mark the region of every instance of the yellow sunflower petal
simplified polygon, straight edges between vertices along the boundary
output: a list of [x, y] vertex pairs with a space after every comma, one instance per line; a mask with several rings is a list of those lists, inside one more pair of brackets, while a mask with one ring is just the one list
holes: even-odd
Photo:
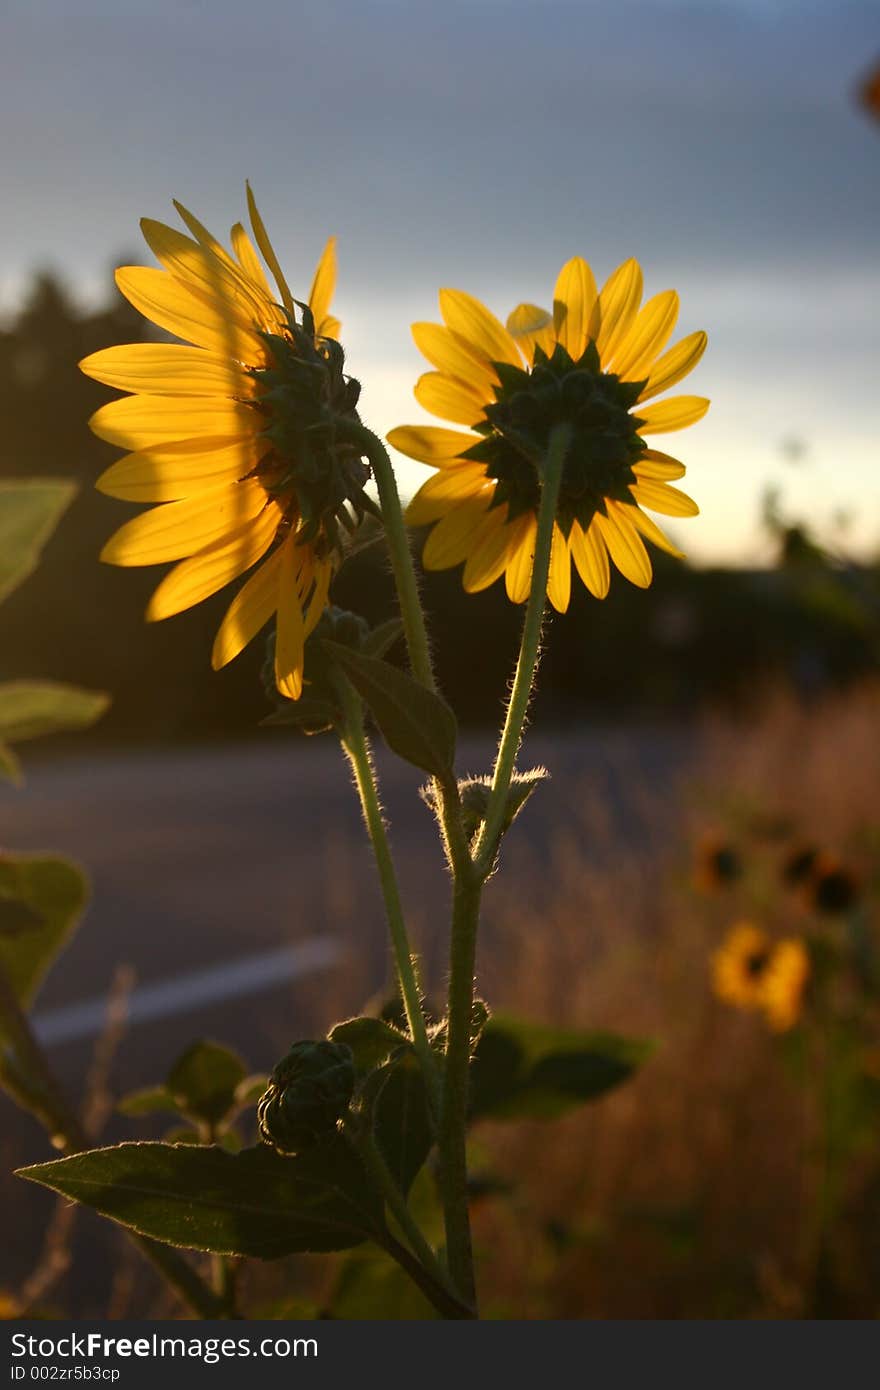
[[244, 584], [226, 612], [216, 636], [212, 652], [212, 666], [216, 671], [233, 660], [270, 620], [278, 607], [281, 549], [274, 552]]
[[597, 598], [602, 599], [607, 595], [610, 585], [610, 568], [607, 548], [594, 519], [585, 533], [578, 522], [573, 523], [571, 535], [571, 553], [579, 575], [586, 588]]
[[302, 689], [304, 646], [304, 628], [298, 579], [303, 563], [302, 553], [291, 534], [281, 548], [275, 658], [275, 674], [277, 687], [282, 694], [292, 699], [299, 699]]
[[233, 322], [223, 308], [194, 293], [165, 271], [148, 267], [129, 266], [117, 269], [115, 278], [120, 291], [136, 309], [160, 328], [199, 347], [214, 351], [252, 366], [261, 366], [269, 358], [266, 345], [256, 332]]
[[147, 565], [182, 559], [234, 532], [243, 523], [254, 520], [267, 504], [267, 495], [259, 483], [248, 480], [230, 485], [224, 484], [198, 493], [193, 497], [155, 507], [127, 522], [108, 540], [101, 553], [101, 559], [109, 563], [126, 566]]
[[620, 511], [609, 504], [607, 516], [597, 512], [591, 524], [598, 527], [600, 536], [604, 540], [612, 560], [623, 575], [638, 587], [646, 588], [650, 585], [652, 577], [652, 567], [650, 559], [641, 539], [627, 518]]
[[307, 638], [315, 628], [326, 606], [333, 571], [331, 563], [323, 562], [317, 565], [317, 571], [314, 577], [314, 586], [311, 597], [304, 615], [304, 636]]
[[336, 317], [332, 315], [326, 315], [319, 327], [319, 337], [338, 339], [341, 331], [341, 321]]
[[558, 612], [565, 613], [569, 605], [571, 588], [571, 558], [570, 543], [563, 535], [559, 527], [554, 525], [547, 589], [547, 593], [551, 603]]
[[463, 586], [466, 592], [473, 593], [481, 591], [493, 584], [504, 571], [508, 557], [509, 531], [505, 521], [506, 508], [498, 507], [488, 512], [479, 526], [470, 537], [469, 552], [463, 574]]
[[527, 599], [530, 589], [534, 558], [535, 543], [537, 526], [534, 514], [528, 513], [518, 518], [513, 524], [514, 533], [509, 546], [509, 556], [505, 577], [506, 591], [510, 600], [515, 603], [522, 603]]
[[465, 292], [451, 289], [440, 289], [439, 296], [441, 314], [448, 328], [462, 337], [473, 348], [489, 362], [504, 362], [522, 368], [522, 360], [511, 336], [497, 318], [478, 300]]
[[245, 523], [237, 532], [205, 548], [196, 555], [177, 564], [161, 582], [153, 594], [147, 609], [147, 621], [158, 621], [184, 611], [207, 598], [241, 575], [261, 558], [274, 540], [283, 514], [273, 503], [253, 521]]
[[163, 442], [206, 436], [245, 437], [258, 433], [264, 420], [250, 405], [219, 397], [136, 395], [117, 399], [100, 408], [89, 420], [90, 427], [98, 437], [123, 448], [138, 450]]
[[453, 469], [445, 469], [428, 479], [415, 494], [406, 510], [406, 519], [409, 525], [420, 526], [437, 520], [448, 512], [451, 506], [477, 494], [488, 483], [484, 465], [478, 464], [463, 464]]
[[246, 182], [246, 194], [251, 224], [257, 244], [265, 262], [276, 281], [283, 304], [292, 316], [295, 312], [295, 304], [259, 212], [250, 184]]
[[689, 496], [663, 482], [648, 480], [641, 480], [630, 486], [630, 492], [639, 505], [661, 514], [675, 516], [695, 516], [699, 514], [699, 507]]
[[592, 270], [583, 258], [577, 256], [570, 259], [561, 269], [554, 288], [553, 305], [554, 326], [557, 339], [575, 361], [581, 356], [591, 335], [591, 321], [597, 297], [596, 285]]
[[536, 346], [540, 347], [548, 356], [552, 354], [555, 338], [553, 316], [546, 310], [530, 303], [521, 303], [508, 316], [506, 327], [527, 362], [532, 363]]
[[224, 482], [231, 483], [243, 478], [253, 469], [270, 446], [261, 439], [231, 440], [224, 438], [204, 438], [169, 443], [150, 450], [128, 454], [109, 467], [97, 480], [95, 487], [106, 495], [135, 502], [165, 502], [178, 500]]
[[699, 362], [705, 350], [708, 340], [705, 332], [699, 331], [686, 336], [661, 356], [651, 367], [646, 385], [639, 399], [647, 400], [674, 385], [690, 372]]
[[111, 347], [94, 353], [80, 361], [79, 368], [87, 375], [118, 390], [173, 396], [203, 396], [250, 397], [256, 393], [256, 381], [241, 366], [225, 356], [199, 348], [173, 344], [137, 343]]
[[313, 315], [317, 336], [324, 336], [323, 327], [327, 317], [335, 288], [337, 273], [336, 248], [336, 238], [332, 235], [327, 242], [316, 269], [309, 295], [308, 303]]
[[235, 255], [243, 271], [260, 289], [267, 299], [273, 299], [273, 295], [255, 247], [242, 223], [236, 223], [231, 230], [231, 241]]
[[598, 298], [596, 315], [593, 322], [594, 335], [603, 367], [611, 358], [634, 322], [642, 294], [642, 273], [638, 262], [631, 258], [619, 266], [609, 277]]
[[436, 467], [448, 467], [481, 440], [479, 436], [431, 426], [401, 426], [393, 429], [386, 436], [388, 445], [409, 457]]
[[484, 405], [488, 398], [480, 395], [459, 379], [437, 372], [430, 372], [422, 375], [416, 383], [414, 394], [418, 402], [427, 410], [438, 417], [469, 426], [473, 426], [484, 418]]
[[431, 570], [442, 570], [461, 563], [466, 560], [470, 552], [471, 537], [483, 520], [491, 500], [491, 492], [486, 495], [466, 501], [442, 518], [433, 528], [426, 542], [423, 553], [424, 568]]
[[710, 403], [708, 399], [696, 396], [683, 395], [673, 397], [639, 408], [638, 417], [642, 422], [638, 432], [642, 434], [669, 432], [685, 428], [697, 422], [706, 414]]
[[183, 284], [223, 310], [241, 328], [245, 330], [262, 319], [262, 297], [255, 293], [256, 288], [237, 269], [224, 251], [222, 257], [171, 227], [149, 218], [142, 218], [140, 225], [147, 244], [164, 267]]
[[464, 340], [443, 326], [427, 322], [418, 322], [411, 325], [412, 335], [417, 347], [426, 359], [441, 372], [472, 384], [479, 383], [480, 394], [486, 399], [491, 399], [493, 386], [498, 383], [498, 375], [483, 356], [473, 351]]
[[673, 544], [661, 529], [638, 507], [627, 509], [627, 514], [631, 522], [645, 539], [649, 540], [660, 549], [678, 559], [685, 559], [685, 554]]
[[633, 467], [634, 472], [639, 479], [651, 479], [657, 481], [666, 481], [679, 479], [685, 475], [686, 471], [685, 465], [678, 460], [662, 452], [649, 449], [642, 453]]
[[674, 329], [679, 314], [679, 296], [673, 289], [656, 294], [642, 307], [626, 337], [620, 343], [613, 357], [613, 372], [624, 380], [637, 381], [647, 378], [657, 356], [665, 346]]

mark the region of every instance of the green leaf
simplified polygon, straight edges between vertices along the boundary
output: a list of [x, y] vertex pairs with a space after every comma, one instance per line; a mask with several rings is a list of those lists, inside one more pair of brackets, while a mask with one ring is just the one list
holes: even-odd
[[43, 856], [5, 853], [0, 856], [0, 923], [6, 913], [7, 931], [0, 931], [0, 961], [6, 972], [19, 1002], [26, 1007], [31, 1003], [43, 978], [56, 956], [68, 941], [76, 928], [88, 896], [87, 883], [82, 873], [71, 861]]
[[18, 1175], [92, 1208], [124, 1226], [169, 1244], [210, 1252], [272, 1259], [299, 1252], [345, 1250], [372, 1236], [383, 1236], [382, 1200], [371, 1190], [358, 1157], [340, 1136], [306, 1153], [289, 1159], [262, 1145], [233, 1155], [216, 1146], [125, 1143], [18, 1170]]
[[240, 1109], [256, 1105], [268, 1085], [268, 1076], [264, 1074], [253, 1074], [243, 1078], [235, 1088], [235, 1108]]
[[0, 778], [20, 787], [22, 780], [21, 763], [11, 748], [0, 741]]
[[236, 1090], [247, 1074], [247, 1068], [239, 1056], [229, 1048], [211, 1041], [199, 1041], [187, 1049], [174, 1064], [166, 1079], [166, 1088], [178, 1108], [186, 1114], [212, 1124], [218, 1123], [236, 1106]]
[[363, 1074], [372, 1071], [386, 1061], [393, 1051], [407, 1043], [406, 1037], [383, 1019], [363, 1016], [350, 1019], [336, 1025], [328, 1035], [331, 1041], [347, 1045], [351, 1049], [356, 1073]]
[[471, 1075], [471, 1119], [555, 1118], [584, 1103], [596, 1099], [629, 1078], [651, 1055], [654, 1044], [601, 1032], [584, 1032], [495, 1015], [487, 1024], [476, 1047]]
[[383, 658], [403, 634], [404, 626], [401, 618], [392, 618], [372, 629], [363, 642], [362, 650], [365, 655], [375, 658]]
[[77, 490], [75, 483], [61, 479], [16, 479], [0, 482], [0, 600], [4, 599], [33, 572], [39, 561], [42, 549]]
[[128, 1116], [137, 1118], [157, 1113], [177, 1113], [178, 1109], [175, 1099], [164, 1086], [155, 1086], [140, 1089], [123, 1096], [117, 1103], [117, 1111]]
[[323, 646], [334, 658], [366, 702], [383, 736], [394, 752], [407, 761], [424, 770], [439, 776], [451, 777], [456, 745], [457, 725], [454, 713], [445, 702], [407, 674], [383, 661], [354, 651], [342, 645], [324, 640]]
[[108, 708], [110, 701], [106, 694], [84, 690], [76, 686], [53, 681], [18, 680], [0, 683], [0, 739], [14, 743], [39, 736], [86, 727], [95, 722]]
[[427, 1095], [419, 1062], [413, 1050], [408, 1048], [383, 1069], [388, 1075], [376, 1098], [373, 1108], [373, 1127], [375, 1140], [389, 1169], [405, 1196], [427, 1158], [433, 1143], [432, 1125]]
[[398, 1264], [375, 1246], [363, 1246], [346, 1255], [339, 1271], [329, 1305], [331, 1316], [338, 1320], [436, 1320], [441, 1316]]

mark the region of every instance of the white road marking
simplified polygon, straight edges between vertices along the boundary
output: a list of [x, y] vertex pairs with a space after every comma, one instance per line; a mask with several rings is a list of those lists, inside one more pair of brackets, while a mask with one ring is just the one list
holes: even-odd
[[[133, 991], [128, 1001], [127, 1020], [129, 1024], [141, 1023], [175, 1015], [191, 1008], [251, 994], [272, 986], [287, 984], [336, 963], [342, 954], [339, 944], [331, 938], [315, 937], [287, 946], [141, 986]], [[31, 1021], [40, 1043], [48, 1046], [97, 1035], [106, 1023], [107, 997], [98, 997], [38, 1014]]]

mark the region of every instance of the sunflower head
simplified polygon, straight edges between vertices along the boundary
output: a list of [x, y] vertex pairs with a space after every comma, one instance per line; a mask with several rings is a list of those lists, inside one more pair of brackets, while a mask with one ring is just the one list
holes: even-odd
[[129, 394], [101, 408], [89, 423], [99, 437], [129, 451], [97, 480], [99, 489], [126, 501], [155, 504], [124, 525], [106, 544], [101, 558], [118, 565], [174, 564], [154, 592], [146, 616], [155, 621], [185, 610], [246, 575], [222, 622], [213, 648], [213, 666], [225, 666], [274, 617], [276, 621], [275, 682], [281, 694], [297, 700], [302, 690], [304, 641], [320, 619], [339, 552], [340, 528], [353, 529], [371, 505], [363, 492], [369, 470], [339, 424], [356, 423], [359, 386], [345, 374], [338, 322], [329, 312], [336, 276], [335, 242], [329, 239], [305, 302], [293, 299], [249, 187], [248, 201], [253, 239], [240, 223], [231, 229], [231, 250], [225, 249], [185, 207], [175, 204], [188, 234], [146, 218], [141, 225], [159, 268], [123, 267], [116, 274], [121, 293], [161, 330], [184, 342], [146, 342], [97, 352], [79, 364], [88, 375]]
[[717, 996], [725, 1002], [741, 1009], [753, 1009], [761, 1007], [764, 978], [771, 961], [773, 947], [770, 938], [762, 929], [751, 923], [744, 922], [736, 925], [730, 930], [720, 948], [715, 952], [712, 962], [713, 987]]
[[789, 1031], [800, 1019], [811, 970], [809, 953], [803, 941], [797, 938], [789, 938], [777, 942], [763, 978], [761, 1004], [769, 1026], [775, 1032]]
[[686, 471], [677, 460], [649, 448], [645, 435], [684, 427], [702, 417], [709, 402], [686, 395], [644, 405], [690, 372], [703, 353], [707, 335], [697, 332], [666, 350], [679, 310], [675, 291], [659, 293], [640, 308], [643, 275], [635, 261], [624, 262], [598, 293], [589, 265], [575, 257], [559, 272], [551, 312], [530, 304], [519, 304], [504, 325], [472, 296], [448, 289], [439, 293], [443, 324], [419, 323], [412, 326], [416, 343], [435, 368], [416, 383], [415, 397], [427, 410], [470, 431], [416, 426], [399, 427], [388, 436], [391, 445], [438, 470], [413, 499], [407, 516], [412, 523], [434, 525], [423, 552], [426, 568], [441, 569], [465, 562], [464, 585], [469, 592], [484, 588], [504, 574], [509, 598], [522, 602], [529, 592], [536, 522], [549, 440], [559, 425], [567, 426], [569, 438], [556, 513], [548, 592], [555, 607], [563, 611], [569, 603], [572, 560], [584, 584], [600, 598], [608, 592], [611, 560], [635, 584], [650, 584], [651, 564], [642, 538], [680, 555], [644, 510], [683, 516], [696, 514], [696, 504], [668, 484]]

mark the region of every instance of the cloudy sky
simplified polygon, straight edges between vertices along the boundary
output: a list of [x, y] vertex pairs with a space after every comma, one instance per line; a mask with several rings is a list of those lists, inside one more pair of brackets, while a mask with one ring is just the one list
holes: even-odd
[[[601, 278], [629, 254], [641, 259], [649, 292], [674, 285], [682, 296], [681, 331], [706, 327], [711, 346], [691, 384], [714, 401], [706, 422], [666, 442], [689, 464], [689, 487], [704, 511], [683, 533], [689, 554], [702, 559], [753, 559], [762, 552], [757, 523], [764, 484], [783, 483], [786, 506], [828, 534], [836, 511], [852, 514], [847, 544], [867, 550], [880, 542], [880, 453], [875, 432], [880, 333], [880, 128], [856, 107], [854, 89], [880, 53], [880, 8], [875, 0], [412, 0], [201, 0], [6, 0], [0, 45], [3, 215], [0, 219], [0, 309], [12, 310], [35, 266], [54, 266], [84, 299], [102, 293], [110, 265], [123, 251], [138, 259], [138, 216], [173, 217], [169, 199], [179, 197], [216, 231], [243, 216], [243, 179], [250, 177], [289, 278], [306, 291], [315, 259], [329, 231], [340, 236], [338, 301], [351, 368], [364, 382], [365, 415], [378, 429], [423, 418], [410, 389], [423, 364], [409, 337], [410, 320], [436, 317], [437, 287], [468, 288], [504, 316], [522, 298], [547, 303], [559, 264], [575, 252], [585, 255]], [[782, 445], [793, 438], [807, 445], [801, 464], [784, 463]], [[423, 470], [406, 464], [402, 474], [411, 488]]]

